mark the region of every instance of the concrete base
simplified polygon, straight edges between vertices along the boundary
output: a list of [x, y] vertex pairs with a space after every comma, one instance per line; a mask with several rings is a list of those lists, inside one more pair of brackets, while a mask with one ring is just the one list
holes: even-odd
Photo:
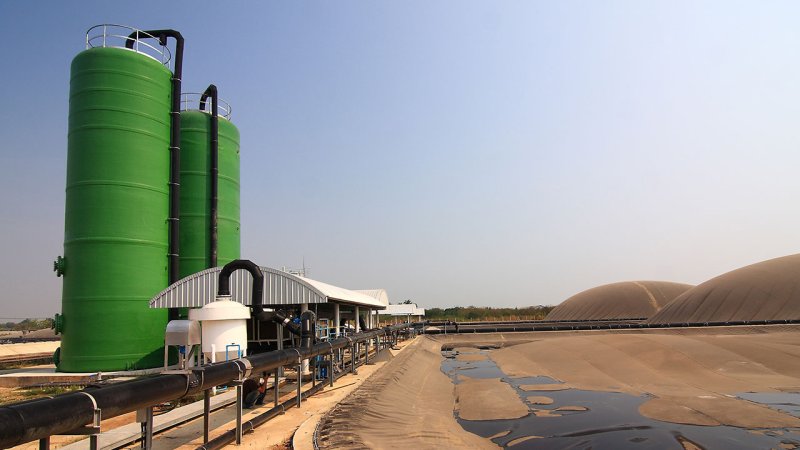
[[27, 387], [77, 385], [85, 385], [102, 380], [111, 378], [120, 379], [160, 373], [164, 369], [158, 368], [132, 371], [76, 373], [57, 372], [54, 365], [41, 366], [4, 370], [0, 372], [0, 387], [12, 388], [19, 387]]

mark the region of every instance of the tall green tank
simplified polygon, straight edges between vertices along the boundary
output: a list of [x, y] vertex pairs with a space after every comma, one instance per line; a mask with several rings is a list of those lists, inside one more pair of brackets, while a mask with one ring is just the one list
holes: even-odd
[[[211, 115], [207, 112], [196, 110], [181, 111], [181, 128], [180, 219], [181, 225], [180, 248], [180, 276], [184, 277], [211, 267], [210, 253], [211, 195]], [[218, 120], [218, 173], [217, 266], [221, 266], [240, 257], [240, 163], [239, 130], [221, 114]]]
[[71, 68], [65, 224], [64, 258], [56, 260], [56, 271], [63, 276], [62, 313], [56, 320], [56, 330], [62, 334], [61, 348], [55, 355], [58, 369], [65, 372], [108, 371], [155, 367], [163, 364], [164, 331], [167, 321], [167, 310], [148, 308], [148, 300], [168, 285], [169, 141], [170, 137], [171, 71], [162, 64], [149, 56], [128, 49], [100, 47], [83, 51], [74, 58]]

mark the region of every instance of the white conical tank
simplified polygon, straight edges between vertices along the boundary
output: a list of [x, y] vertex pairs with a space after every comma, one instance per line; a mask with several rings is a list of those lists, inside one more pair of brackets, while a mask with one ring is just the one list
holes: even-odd
[[249, 308], [239, 303], [229, 300], [229, 297], [219, 297], [217, 301], [208, 304], [199, 309], [189, 310], [189, 320], [196, 320], [201, 322], [202, 332], [202, 352], [208, 361], [222, 361], [239, 358], [239, 351], [242, 356], [246, 355], [247, 345], [247, 336], [246, 321], [250, 316]]

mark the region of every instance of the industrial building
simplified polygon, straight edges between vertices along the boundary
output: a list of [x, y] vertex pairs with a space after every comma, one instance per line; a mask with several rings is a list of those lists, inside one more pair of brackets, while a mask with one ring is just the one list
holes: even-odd
[[383, 323], [397, 323], [401, 321], [410, 322], [424, 320], [425, 316], [425, 309], [418, 307], [418, 305], [414, 303], [405, 303], [401, 304], [387, 305], [384, 310], [379, 311], [380, 319]]
[[[384, 289], [353, 291], [269, 267], [260, 267], [263, 277], [263, 307], [282, 311], [296, 317], [309, 310], [314, 312], [317, 318], [316, 329], [319, 339], [328, 339], [377, 327], [377, 313], [388, 306], [388, 297]], [[150, 308], [163, 309], [201, 308], [217, 301], [218, 279], [221, 268], [215, 267], [183, 278], [158, 294], [149, 303]], [[291, 346], [294, 336], [279, 324], [249, 320], [247, 327], [247, 348], [252, 352], [280, 349]], [[253, 276], [247, 271], [236, 271], [231, 274], [231, 301], [251, 307]]]

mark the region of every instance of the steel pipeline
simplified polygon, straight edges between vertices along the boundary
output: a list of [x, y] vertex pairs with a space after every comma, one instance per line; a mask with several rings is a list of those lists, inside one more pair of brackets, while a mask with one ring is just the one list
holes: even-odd
[[8, 405], [0, 408], [0, 448], [6, 448], [53, 435], [68, 433], [92, 422], [95, 408], [100, 409], [102, 417], [106, 419], [195, 393], [245, 377], [248, 372], [269, 371], [281, 366], [298, 364], [301, 360], [324, 354], [381, 336], [388, 335], [398, 330], [407, 328], [414, 324], [401, 324], [319, 343], [307, 348], [293, 348], [254, 355], [235, 360], [192, 369], [184, 374], [168, 374], [134, 380], [60, 395], [53, 398], [33, 402]]

